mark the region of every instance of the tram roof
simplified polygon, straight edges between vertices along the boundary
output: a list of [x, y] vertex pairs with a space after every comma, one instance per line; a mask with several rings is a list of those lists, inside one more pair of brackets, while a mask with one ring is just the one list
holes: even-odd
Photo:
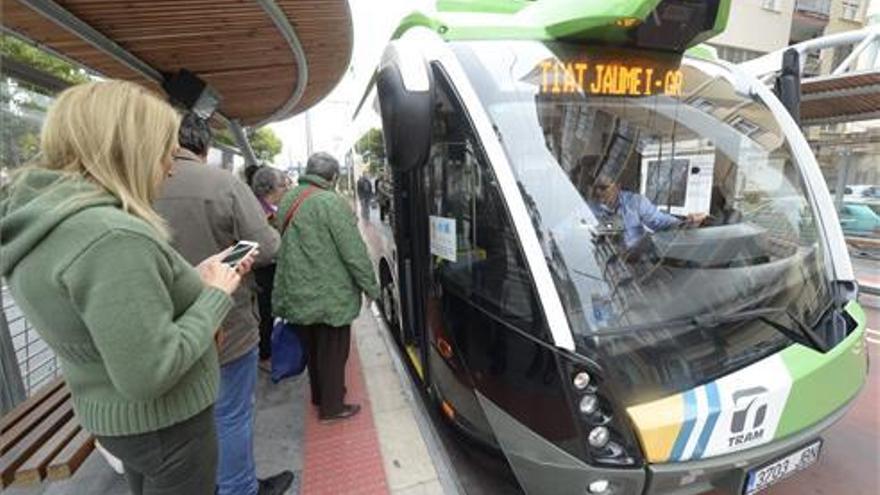
[[625, 46], [682, 52], [703, 42], [722, 32], [726, 27], [732, 0], [707, 0], [697, 3], [680, 0], [610, 0], [594, 1], [572, 0], [437, 0], [437, 13], [414, 12], [404, 19], [392, 37], [397, 39], [408, 30], [419, 26], [431, 29], [447, 40], [518, 39], [548, 41], [559, 40]]
[[221, 95], [220, 113], [245, 125], [260, 125], [292, 116], [312, 106], [329, 93], [342, 77], [350, 61], [353, 35], [350, 9], [346, 0], [258, 0], [250, 3], [236, 0], [3, 0], [2, 5], [3, 30], [32, 41], [47, 49], [108, 77], [135, 81], [159, 91], [163, 76], [185, 68], [197, 75]]

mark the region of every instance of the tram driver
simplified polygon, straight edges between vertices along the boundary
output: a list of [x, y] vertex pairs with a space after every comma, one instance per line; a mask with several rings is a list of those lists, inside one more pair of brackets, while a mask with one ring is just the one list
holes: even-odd
[[682, 227], [695, 227], [701, 225], [709, 216], [705, 213], [693, 213], [681, 218], [662, 211], [646, 197], [638, 193], [622, 189], [614, 178], [601, 165], [597, 156], [587, 155], [582, 157], [576, 169], [578, 174], [577, 182], [582, 192], [588, 191], [587, 200], [597, 219], [604, 224], [616, 225], [622, 231], [624, 248], [628, 251], [636, 250], [647, 233]]

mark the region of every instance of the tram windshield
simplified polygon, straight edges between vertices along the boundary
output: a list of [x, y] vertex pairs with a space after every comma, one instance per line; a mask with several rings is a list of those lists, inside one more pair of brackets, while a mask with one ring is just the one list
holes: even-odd
[[760, 98], [739, 87], [727, 68], [711, 62], [663, 55], [650, 56], [561, 44], [529, 42], [472, 42], [453, 46], [488, 113], [507, 154], [580, 347], [599, 348], [606, 359], [632, 361], [621, 378], [624, 383], [652, 382], [660, 389], [679, 389], [740, 368], [790, 344], [792, 340], [769, 323], [814, 325], [831, 304], [818, 226], [799, 169], [779, 122]]

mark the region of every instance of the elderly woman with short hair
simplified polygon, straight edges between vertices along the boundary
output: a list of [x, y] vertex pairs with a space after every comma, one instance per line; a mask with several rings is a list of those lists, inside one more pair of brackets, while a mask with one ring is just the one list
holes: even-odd
[[[273, 284], [275, 272], [275, 263], [253, 269], [258, 289], [258, 305], [260, 316], [260, 341], [259, 346], [260, 368], [265, 371], [270, 371], [269, 359], [271, 358], [271, 334], [273, 326], [273, 317], [271, 301]], [[277, 205], [287, 190], [287, 183], [285, 174], [281, 171], [264, 165], [253, 174], [251, 181], [251, 188], [263, 208], [269, 222], [273, 223], [277, 210]]]

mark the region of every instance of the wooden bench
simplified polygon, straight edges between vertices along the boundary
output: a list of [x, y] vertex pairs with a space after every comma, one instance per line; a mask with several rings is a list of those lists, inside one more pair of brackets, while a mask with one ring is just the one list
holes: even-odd
[[43, 480], [57, 480], [71, 477], [94, 449], [94, 437], [81, 428], [73, 413], [70, 391], [59, 377], [40, 389], [38, 393], [26, 400], [0, 419], [0, 486], [39, 484]]

